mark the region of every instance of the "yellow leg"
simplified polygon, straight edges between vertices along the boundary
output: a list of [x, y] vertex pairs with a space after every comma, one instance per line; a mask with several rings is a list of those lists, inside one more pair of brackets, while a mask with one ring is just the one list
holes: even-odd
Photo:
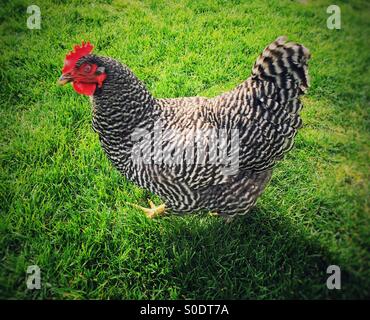
[[208, 215], [211, 216], [219, 216], [219, 213], [215, 212], [209, 212]]
[[143, 211], [147, 217], [151, 219], [156, 217], [159, 216], [164, 215], [165, 211], [165, 204], [160, 204], [162, 205], [157, 206], [150, 200], [148, 200], [148, 201], [150, 208], [146, 208], [136, 204], [132, 203], [126, 203], [133, 207]]
[[[221, 215], [217, 212], [209, 212], [208, 215], [214, 217], [221, 217]], [[227, 217], [224, 217], [226, 223], [231, 223], [233, 221], [234, 217], [230, 217], [226, 216]]]

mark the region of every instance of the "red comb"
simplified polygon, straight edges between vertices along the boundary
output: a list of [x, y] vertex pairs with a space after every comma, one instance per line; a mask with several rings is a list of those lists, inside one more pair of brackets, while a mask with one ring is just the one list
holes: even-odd
[[64, 66], [62, 70], [63, 73], [67, 73], [71, 71], [74, 67], [77, 61], [82, 57], [86, 55], [90, 54], [93, 49], [93, 44], [92, 46], [89, 42], [85, 43], [84, 44], [83, 40], [81, 46], [78, 45], [74, 46], [74, 51], [69, 52], [66, 56], [65, 60], [64, 61]]

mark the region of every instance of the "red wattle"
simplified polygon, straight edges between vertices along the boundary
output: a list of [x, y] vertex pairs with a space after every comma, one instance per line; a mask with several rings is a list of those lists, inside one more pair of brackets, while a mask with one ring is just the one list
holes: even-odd
[[73, 82], [73, 87], [77, 93], [81, 94], [88, 95], [88, 96], [93, 95], [96, 89], [96, 84], [86, 83], [77, 82]]

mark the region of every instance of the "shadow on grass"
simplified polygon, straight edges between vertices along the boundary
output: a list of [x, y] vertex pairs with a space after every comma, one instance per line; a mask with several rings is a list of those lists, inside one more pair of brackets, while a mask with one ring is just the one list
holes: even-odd
[[[172, 263], [172, 285], [178, 289], [178, 298], [199, 299], [267, 299], [304, 298], [360, 298], [366, 295], [366, 290], [357, 275], [349, 271], [341, 263], [340, 259], [320, 244], [319, 240], [305, 231], [296, 227], [285, 217], [263, 212], [257, 208], [252, 211], [247, 217], [239, 217], [233, 220], [230, 224], [226, 224], [223, 219], [201, 220], [196, 216], [186, 223], [172, 223], [172, 230], [166, 233], [168, 238], [163, 239], [167, 248], [172, 248], [169, 252], [168, 258]], [[326, 272], [327, 267], [332, 264], [341, 266], [342, 290], [327, 290], [326, 281], [329, 276]]]
[[[230, 224], [221, 218], [193, 215], [183, 217], [169, 216], [149, 221], [142, 213], [111, 209], [97, 213], [74, 215], [63, 223], [55, 225], [51, 233], [38, 232], [34, 243], [49, 244], [45, 247], [33, 245], [23, 250], [21, 255], [13, 254], [8, 261], [6, 286], [3, 293], [4, 297], [11, 298], [108, 299], [285, 299], [292, 298], [323, 299], [366, 298], [369, 293], [368, 280], [363, 270], [350, 270], [348, 262], [325, 247], [317, 236], [310, 234], [302, 225], [291, 221], [289, 217], [256, 207], [248, 216], [235, 218]], [[24, 271], [31, 262], [40, 266], [44, 284], [41, 290], [31, 291], [25, 289]], [[328, 290], [326, 286], [327, 275], [326, 270], [328, 265], [340, 265], [342, 273], [342, 290]]]

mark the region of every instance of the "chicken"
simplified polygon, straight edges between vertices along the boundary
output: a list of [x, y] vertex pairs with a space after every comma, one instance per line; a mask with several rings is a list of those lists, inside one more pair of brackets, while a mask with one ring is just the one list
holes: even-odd
[[309, 51], [302, 45], [286, 41], [286, 37], [280, 37], [263, 50], [253, 67], [251, 76], [233, 90], [212, 98], [192, 97], [161, 99], [153, 97], [128, 67], [113, 59], [91, 54], [93, 47], [90, 43], [82, 43], [66, 56], [59, 84], [71, 82], [76, 92], [91, 97], [93, 113], [93, 129], [98, 133], [102, 147], [113, 164], [127, 179], [159, 196], [165, 203], [157, 207], [150, 201], [150, 209], [132, 205], [143, 210], [148, 217], [154, 217], [168, 210], [174, 213], [190, 213], [204, 210], [228, 217], [246, 214], [253, 206], [270, 179], [274, 164], [292, 148], [295, 136], [302, 123], [299, 113], [302, 108], [300, 98], [306, 91], [309, 85], [307, 62], [310, 57]]

